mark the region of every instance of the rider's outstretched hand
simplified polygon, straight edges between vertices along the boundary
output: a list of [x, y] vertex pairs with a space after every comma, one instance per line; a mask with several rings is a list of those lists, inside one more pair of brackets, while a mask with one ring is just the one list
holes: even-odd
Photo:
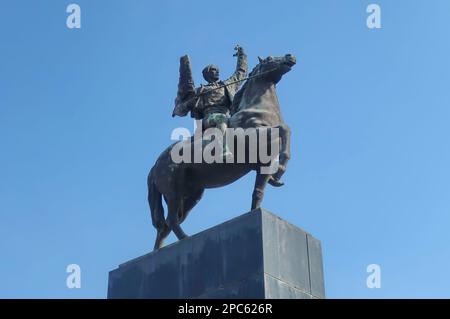
[[235, 49], [237, 52], [233, 55], [235, 56], [239, 56], [243, 54], [244, 54], [244, 50], [241, 46], [237, 45], [236, 44]]

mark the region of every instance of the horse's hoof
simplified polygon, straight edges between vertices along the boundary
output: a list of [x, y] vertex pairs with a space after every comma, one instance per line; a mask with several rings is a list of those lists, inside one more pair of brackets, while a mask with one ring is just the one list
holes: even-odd
[[268, 181], [269, 184], [275, 187], [280, 187], [284, 185], [284, 182], [280, 181], [282, 180], [277, 180], [272, 177], [270, 177], [270, 179]]

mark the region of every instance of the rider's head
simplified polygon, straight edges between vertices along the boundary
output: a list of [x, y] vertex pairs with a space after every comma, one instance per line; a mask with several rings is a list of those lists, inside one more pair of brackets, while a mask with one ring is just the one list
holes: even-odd
[[215, 82], [219, 80], [219, 70], [218, 66], [210, 64], [203, 69], [202, 73], [205, 80], [209, 83]]

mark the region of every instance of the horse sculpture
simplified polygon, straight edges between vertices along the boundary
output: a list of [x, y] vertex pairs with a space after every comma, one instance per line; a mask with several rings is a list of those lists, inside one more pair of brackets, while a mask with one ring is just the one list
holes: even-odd
[[[234, 98], [228, 127], [245, 129], [252, 128], [259, 130], [277, 128], [279, 133], [275, 142], [279, 144], [278, 163], [277, 170], [270, 174], [264, 174], [261, 168], [267, 164], [258, 160], [253, 163], [248, 162], [242, 163], [235, 162], [209, 163], [205, 162], [175, 163], [171, 156], [175, 143], [163, 151], [152, 168], [147, 178], [148, 190], [148, 200], [151, 212], [153, 226], [157, 229], [157, 234], [154, 249], [158, 249], [162, 247], [164, 240], [172, 230], [180, 241], [187, 236], [179, 225], [184, 221], [188, 214], [201, 198], [205, 189], [225, 186], [237, 180], [251, 171], [256, 171], [256, 178], [252, 197], [251, 210], [260, 207], [264, 194], [264, 190], [267, 183], [276, 186], [282, 186], [281, 177], [285, 171], [287, 163], [290, 157], [290, 129], [283, 121], [276, 93], [276, 85], [285, 73], [289, 72], [296, 63], [296, 58], [288, 54], [282, 57], [274, 57], [270, 56], [260, 61], [250, 74], [249, 78]], [[245, 151], [247, 160], [250, 152], [259, 150], [250, 148], [246, 142]], [[166, 202], [168, 211], [166, 219], [162, 203], [162, 197]], [[195, 144], [195, 136], [186, 142]], [[231, 149], [232, 154], [236, 160], [236, 149]], [[267, 134], [267, 139], [273, 138], [273, 134]]]

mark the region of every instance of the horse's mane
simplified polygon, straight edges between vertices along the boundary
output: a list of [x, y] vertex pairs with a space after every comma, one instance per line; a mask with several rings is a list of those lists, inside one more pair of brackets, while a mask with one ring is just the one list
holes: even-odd
[[[241, 87], [235, 95], [233, 99], [232, 104], [230, 108], [230, 111], [231, 115], [232, 115], [238, 111], [239, 111], [239, 105], [242, 99], [243, 94], [248, 86], [249, 80], [246, 80], [242, 87]], [[248, 75], [248, 77], [250, 77], [256, 74], [259, 70], [260, 63], [258, 63], [252, 70]]]

